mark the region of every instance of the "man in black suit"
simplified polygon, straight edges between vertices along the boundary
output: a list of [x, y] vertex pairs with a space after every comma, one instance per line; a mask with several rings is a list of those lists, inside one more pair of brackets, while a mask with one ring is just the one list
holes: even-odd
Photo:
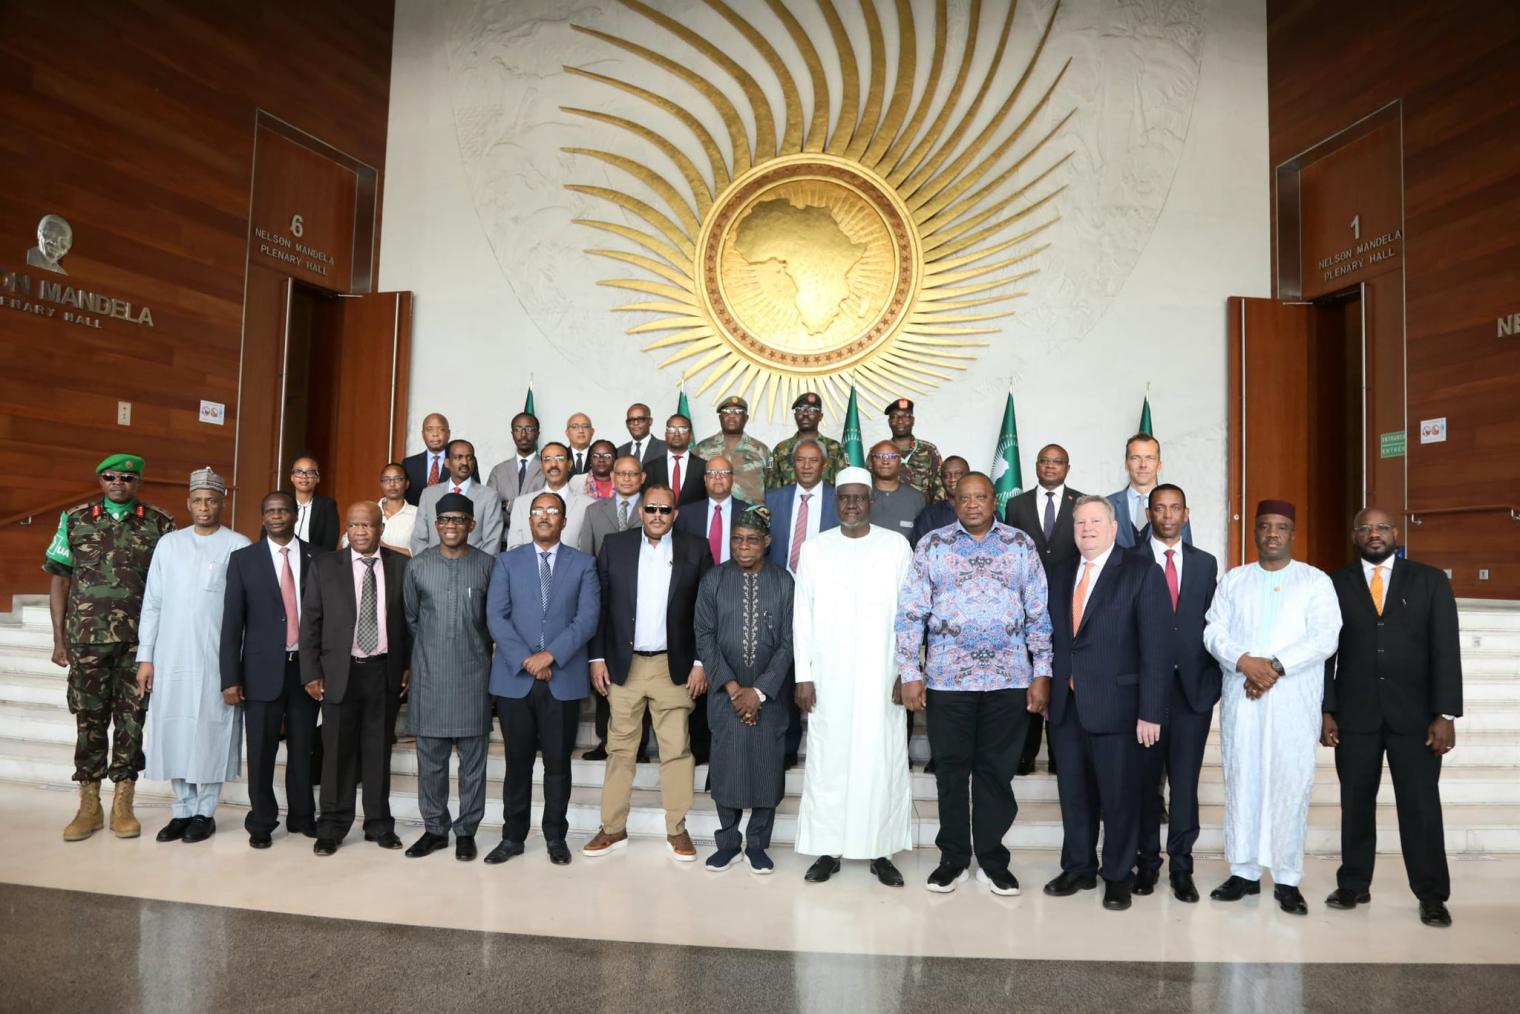
[[969, 473], [969, 463], [957, 454], [943, 459], [940, 470], [940, 484], [945, 493], [945, 498], [928, 505], [915, 520], [909, 543], [916, 549], [918, 542], [930, 532], [955, 523], [958, 519], [955, 510], [954, 500], [960, 479]]
[[734, 472], [731, 462], [726, 457], [717, 456], [706, 461], [704, 479], [707, 497], [683, 508], [678, 517], [676, 529], [702, 538], [707, 542], [715, 565], [720, 565], [729, 559], [730, 551], [729, 543], [734, 520], [752, 506], [733, 496]]
[[1442, 757], [1455, 746], [1454, 720], [1462, 714], [1462, 679], [1457, 610], [1449, 580], [1441, 570], [1395, 556], [1400, 534], [1388, 512], [1370, 506], [1355, 517], [1353, 533], [1359, 560], [1331, 575], [1343, 618], [1337, 654], [1326, 661], [1322, 744], [1333, 747], [1341, 789], [1342, 863], [1337, 873], [1338, 887], [1326, 900], [1330, 908], [1347, 909], [1369, 902], [1376, 850], [1376, 805], [1385, 751], [1394, 787], [1402, 851], [1410, 887], [1419, 900], [1421, 921], [1429, 926], [1448, 927], [1452, 921], [1445, 904], [1450, 892], [1439, 787]]
[[348, 548], [314, 558], [303, 593], [300, 623], [300, 665], [306, 692], [322, 706], [323, 759], [320, 818], [315, 853], [333, 855], [354, 822], [357, 785], [362, 769], [366, 839], [388, 849], [402, 848], [389, 808], [390, 735], [409, 676], [410, 634], [404, 615], [403, 582], [407, 558], [379, 545], [383, 521], [377, 504], [361, 500], [347, 510]]
[[[1059, 765], [1058, 780], [1064, 835], [1060, 874], [1044, 887], [1046, 895], [1066, 896], [1095, 887], [1100, 871], [1106, 884], [1103, 906], [1113, 911], [1130, 908], [1131, 873], [1138, 844], [1142, 751], [1156, 748], [1165, 714], [1171, 661], [1169, 596], [1162, 572], [1148, 559], [1114, 550], [1119, 526], [1111, 504], [1101, 496], [1083, 496], [1074, 507], [1074, 535], [1080, 559], [1053, 569], [1049, 600], [1055, 660], [1049, 707], [1050, 743]], [[1104, 829], [1103, 866], [1098, 865], [1097, 843], [1100, 818]]]
[[[1065, 485], [1069, 470], [1069, 455], [1061, 445], [1049, 444], [1039, 450], [1036, 461], [1037, 486], [1011, 499], [1005, 509], [1005, 523], [1025, 532], [1034, 540], [1049, 581], [1054, 568], [1075, 559], [1078, 554], [1073, 537], [1072, 512], [1076, 500], [1084, 494]], [[1034, 774], [1044, 723], [1038, 714], [1031, 715], [1023, 752], [1017, 773], [1023, 775]], [[1058, 769], [1053, 753], [1048, 762], [1048, 770], [1054, 775]]]
[[617, 448], [617, 455], [622, 456], [632, 456], [638, 458], [645, 469], [654, 461], [664, 456], [666, 452], [665, 441], [649, 436], [653, 420], [650, 408], [642, 403], [634, 403], [627, 411], [625, 422], [630, 439]]
[[677, 514], [674, 491], [659, 483], [643, 490], [643, 527], [607, 535], [597, 559], [602, 604], [597, 634], [591, 643], [590, 675], [597, 692], [609, 697], [611, 708], [607, 764], [601, 803], [602, 828], [581, 852], [593, 858], [627, 845], [626, 825], [644, 712], [651, 710], [660, 757], [662, 803], [666, 814], [667, 847], [674, 860], [694, 863], [697, 854], [684, 823], [693, 795], [694, 766], [687, 719], [706, 688], [706, 672], [697, 656], [694, 629], [696, 596], [701, 579], [713, 565], [707, 545], [701, 538], [673, 530]]
[[[448, 420], [441, 413], [431, 413], [423, 421], [422, 434], [426, 450], [404, 458], [401, 463], [410, 482], [406, 497], [407, 502], [416, 506], [422, 493], [427, 487], [449, 478], [447, 467], [447, 447], [452, 435]], [[480, 479], [476, 473], [475, 480]]]
[[685, 507], [704, 498], [706, 494], [704, 482], [705, 460], [691, 453], [692, 430], [691, 421], [684, 416], [677, 414], [668, 418], [665, 431], [665, 451], [663, 455], [645, 463], [646, 488], [657, 483], [670, 486], [677, 494], [677, 507]]
[[1192, 848], [1199, 834], [1198, 783], [1215, 705], [1221, 696], [1222, 675], [1219, 665], [1203, 644], [1204, 619], [1213, 600], [1218, 575], [1215, 557], [1182, 541], [1182, 530], [1190, 518], [1183, 490], [1172, 484], [1159, 484], [1150, 491], [1148, 513], [1150, 538], [1130, 551], [1161, 568], [1170, 596], [1170, 672], [1166, 718], [1158, 746], [1143, 753], [1139, 847], [1133, 893], [1145, 896], [1153, 893], [1161, 869], [1160, 829], [1163, 819], [1161, 780], [1165, 775], [1170, 792], [1167, 851], [1172, 892], [1178, 900], [1192, 904], [1200, 900], [1193, 879]]
[[316, 459], [304, 454], [292, 463], [290, 475], [296, 508], [294, 535], [319, 552], [328, 552], [336, 549], [341, 534], [336, 503], [331, 498], [314, 492], [320, 481], [320, 466]]
[[287, 745], [286, 778], [287, 830], [316, 837], [311, 755], [320, 705], [305, 692], [299, 660], [300, 595], [312, 560], [311, 548], [293, 536], [295, 504], [288, 492], [267, 493], [262, 503], [264, 539], [231, 554], [228, 561], [219, 655], [222, 690], [235, 689], [245, 712], [250, 810], [245, 820], [251, 848], [268, 849], [280, 815], [273, 785], [278, 745], [283, 723]]

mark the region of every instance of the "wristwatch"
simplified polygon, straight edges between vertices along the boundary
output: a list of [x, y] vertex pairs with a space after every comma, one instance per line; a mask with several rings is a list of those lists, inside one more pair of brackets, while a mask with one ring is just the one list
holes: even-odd
[[1270, 659], [1271, 668], [1280, 676], [1285, 675], [1285, 668], [1275, 656]]
[[757, 687], [753, 688], [761, 704], [766, 702], [767, 698], [763, 691]]
[[1442, 714], [1440, 717], [1446, 720], [1451, 721], [1455, 721], [1458, 716], [1447, 714]]

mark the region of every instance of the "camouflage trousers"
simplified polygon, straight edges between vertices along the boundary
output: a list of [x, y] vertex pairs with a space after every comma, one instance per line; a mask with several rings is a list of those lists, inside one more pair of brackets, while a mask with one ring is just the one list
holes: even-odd
[[[100, 781], [108, 776], [111, 781], [135, 780], [144, 767], [143, 730], [149, 695], [138, 696], [136, 692], [136, 643], [70, 644], [67, 696], [69, 711], [76, 716], [77, 732], [74, 780], [81, 782]], [[114, 720], [114, 727], [108, 764], [108, 732]]]

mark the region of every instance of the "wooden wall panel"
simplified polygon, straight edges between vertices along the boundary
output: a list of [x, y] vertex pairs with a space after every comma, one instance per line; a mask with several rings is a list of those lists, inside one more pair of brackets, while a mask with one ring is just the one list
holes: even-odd
[[[73, 225], [75, 245], [64, 261], [70, 283], [152, 309], [152, 328], [104, 318], [100, 328], [70, 326], [0, 305], [0, 468], [27, 481], [0, 484], [0, 517], [93, 485], [93, 465], [108, 452], [130, 449], [146, 456], [151, 477], [176, 477], [208, 464], [232, 476], [245, 289], [250, 199], [256, 114], [265, 111], [384, 171], [393, 7], [361, 0], [306, 4], [288, 0], [198, 5], [156, 0], [87, 0], [73, 4], [7, 4], [0, 42], [0, 105], [7, 123], [0, 133], [0, 273], [17, 272], [35, 280], [46, 273], [25, 264], [40, 216], [56, 212]], [[39, 591], [46, 585], [37, 565], [48, 533], [12, 526], [0, 534], [0, 590]], [[202, 398], [227, 405], [226, 425], [200, 423], [197, 409]], [[131, 425], [116, 425], [118, 399], [132, 402]]]
[[[1513, 409], [1520, 384], [1520, 340], [1498, 338], [1496, 320], [1520, 310], [1520, 106], [1520, 15], [1513, 0], [1455, 0], [1446, 4], [1373, 0], [1268, 0], [1269, 145], [1273, 167], [1396, 100], [1401, 105], [1404, 224], [1404, 321], [1407, 363], [1408, 475], [1407, 510], [1422, 522], [1405, 528], [1410, 555], [1450, 569], [1459, 595], [1520, 598], [1520, 522], [1511, 521], [1508, 506], [1520, 506], [1520, 414]], [[1449, 436], [1444, 443], [1419, 445], [1420, 420], [1446, 417]]]

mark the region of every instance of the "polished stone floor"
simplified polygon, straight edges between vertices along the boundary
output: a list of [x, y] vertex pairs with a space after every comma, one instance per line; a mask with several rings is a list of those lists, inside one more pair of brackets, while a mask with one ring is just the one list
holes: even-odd
[[[418, 861], [365, 844], [357, 831], [331, 859], [313, 857], [308, 839], [278, 834], [267, 852], [248, 849], [239, 809], [223, 808], [219, 833], [203, 845], [156, 844], [150, 835], [169, 816], [163, 807], [140, 806], [146, 836], [125, 842], [101, 833], [82, 843], [62, 843], [58, 831], [73, 812], [73, 794], [0, 784], [9, 848], [0, 853], [0, 1010], [191, 1010], [219, 1003], [245, 1011], [316, 1006], [346, 1010], [527, 1010], [593, 1012], [639, 1008], [660, 1011], [1107, 1011], [1477, 1011], [1517, 1009], [1520, 981], [1520, 859], [1466, 859], [1454, 863], [1453, 928], [1439, 931], [1420, 925], [1397, 857], [1381, 857], [1372, 905], [1347, 914], [1327, 911], [1321, 901], [1333, 884], [1334, 862], [1311, 858], [1304, 887], [1312, 909], [1307, 919], [1283, 915], [1266, 899], [1184, 906], [1163, 892], [1122, 913], [1104, 912], [1095, 893], [1053, 900], [1038, 889], [1058, 868], [1054, 853], [1016, 853], [1013, 866], [1026, 888], [1019, 898], [996, 898], [973, 881], [947, 897], [921, 889], [937, 857], [924, 850], [898, 857], [909, 887], [883, 889], [856, 863], [826, 886], [802, 883], [807, 858], [777, 849], [777, 876], [753, 877], [740, 867], [718, 875], [668, 859], [659, 841], [640, 840], [606, 858], [551, 867], [536, 836], [523, 856], [501, 867], [457, 863], [447, 851]], [[1201, 857], [1197, 881], [1205, 891], [1227, 874], [1222, 860]], [[398, 828], [409, 842], [420, 828]]]

